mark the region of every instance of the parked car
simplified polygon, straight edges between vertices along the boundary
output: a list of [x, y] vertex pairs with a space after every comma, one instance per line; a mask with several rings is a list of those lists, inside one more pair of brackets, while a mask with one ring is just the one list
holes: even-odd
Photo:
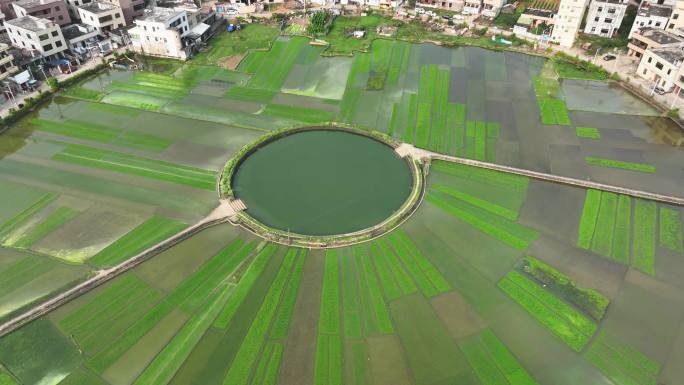
[[616, 59], [616, 56], [612, 54], [607, 54], [603, 56], [603, 60], [606, 61], [611, 61]]
[[666, 90], [660, 87], [655, 87], [654, 90], [655, 93], [659, 95], [663, 95], [667, 93]]
[[240, 14], [238, 13], [240, 12], [236, 9], [232, 8], [227, 8], [225, 12], [226, 14], [232, 16]]

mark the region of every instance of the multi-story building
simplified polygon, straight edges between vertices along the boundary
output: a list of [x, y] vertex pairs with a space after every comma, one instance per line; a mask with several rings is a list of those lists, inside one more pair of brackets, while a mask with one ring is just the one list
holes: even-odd
[[464, 4], [464, 0], [426, 0], [421, 2], [417, 3], [417, 6], [432, 7], [453, 11], [459, 12], [463, 10]]
[[482, 5], [482, 11], [481, 11], [484, 16], [492, 17], [493, 18], [497, 16], [501, 10], [501, 9], [506, 2], [506, 0], [483, 0]]
[[92, 1], [94, 2], [79, 6], [78, 9], [79, 17], [82, 23], [92, 26], [102, 33], [117, 29], [126, 25], [121, 8], [111, 3], [98, 1]]
[[684, 38], [675, 35], [666, 31], [648, 27], [644, 27], [634, 32], [628, 43], [628, 55], [633, 57], [642, 58], [646, 51], [650, 49], [684, 47]]
[[47, 19], [41, 19], [31, 16], [25, 16], [6, 21], [6, 28], [12, 45], [19, 48], [37, 52], [44, 58], [53, 58], [58, 57], [60, 53], [68, 49], [67, 45], [61, 32], [59, 25]]
[[67, 25], [71, 23], [71, 19], [65, 2], [62, 0], [19, 0], [12, 4], [15, 13], [17, 17], [30, 16], [49, 20], [60, 25]]
[[184, 43], [182, 37], [190, 31], [190, 27], [186, 11], [166, 8], [155, 8], [145, 12], [143, 16], [135, 20], [135, 27], [129, 30], [133, 47], [136, 52], [146, 55], [177, 58], [184, 60], [190, 57], [190, 52], [188, 48]]
[[680, 48], [659, 48], [657, 49], [650, 49], [646, 51], [637, 69], [637, 75], [649, 81], [653, 82], [653, 87], [657, 86], [667, 91], [673, 90], [680, 75], [684, 61], [684, 51]]
[[613, 37], [617, 32], [621, 24], [629, 2], [628, 0], [592, 0], [589, 7], [584, 32], [588, 34], [592, 34], [607, 37]]
[[0, 42], [0, 81], [5, 79], [18, 70], [18, 68], [14, 64], [13, 59], [13, 55], [10, 54], [8, 45]]
[[3, 13], [6, 19], [11, 19], [16, 17], [13, 6], [13, 1], [11, 0], [0, 0], [0, 12]]
[[637, 29], [645, 27], [649, 27], [659, 29], [665, 29], [669, 21], [673, 9], [673, 5], [663, 4], [655, 4], [645, 1], [640, 5], [629, 35], [630, 39]]
[[482, 9], [483, 5], [483, 4], [481, 0], [465, 0], [462, 12], [464, 14], [476, 15], [480, 13]]
[[61, 29], [70, 51], [80, 54], [85, 54], [90, 46], [98, 40], [99, 31], [93, 26], [85, 24], [72, 24]]
[[680, 30], [684, 28], [684, 0], [678, 0], [675, 5], [672, 12], [667, 24], [666, 30], [671, 31], [676, 30]]
[[145, 8], [145, 0], [105, 0], [121, 8], [125, 20], [127, 25], [132, 25], [135, 18], [142, 16]]
[[565, 47], [572, 47], [576, 38], [586, 8], [589, 0], [561, 0], [560, 3], [559, 8], [554, 20], [554, 26], [551, 37], [551, 41]]

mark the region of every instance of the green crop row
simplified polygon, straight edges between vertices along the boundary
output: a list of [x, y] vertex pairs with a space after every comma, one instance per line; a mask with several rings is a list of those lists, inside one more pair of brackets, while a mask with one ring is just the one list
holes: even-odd
[[245, 299], [257, 279], [261, 274], [278, 246], [269, 243], [255, 256], [254, 260], [245, 273], [240, 279], [236, 288], [231, 296], [230, 300], [220, 313], [214, 322], [213, 326], [217, 328], [223, 329], [227, 328], [238, 309]]
[[445, 194], [492, 213], [513, 221], [517, 220], [518, 214], [517, 212], [499, 205], [471, 195], [442, 184], [434, 184], [429, 188]]
[[[85, 385], [83, 384], [92, 385], [108, 385], [105, 381], [87, 369], [88, 368], [81, 367], [67, 376], [66, 378], [59, 382], [59, 385]], [[4, 383], [0, 378], [0, 385], [9, 385]]]
[[524, 272], [543, 284], [546, 289], [578, 307], [599, 322], [604, 316], [610, 300], [595, 290], [591, 289], [577, 287], [575, 283], [567, 276], [540, 260], [531, 256], [524, 257], [524, 264], [522, 268]]
[[254, 88], [258, 88], [276, 91], [280, 90], [298, 55], [308, 42], [308, 38], [299, 37], [295, 37], [286, 42], [277, 41], [266, 55], [258, 57], [263, 59], [258, 69], [248, 83], [249, 87]]
[[379, 39], [372, 44], [370, 54], [370, 71], [366, 86], [366, 90], [382, 90], [384, 87], [391, 58], [391, 54], [393, 50], [394, 41]]
[[630, 260], [631, 242], [631, 214], [632, 200], [629, 196], [623, 195], [619, 195], [618, 198], [617, 213], [613, 239], [613, 243], [611, 257], [615, 260], [623, 264], [629, 264]]
[[651, 360], [635, 349], [619, 341], [602, 330], [594, 342], [586, 352], [586, 356], [602, 373], [616, 384], [625, 385], [656, 385], [660, 368], [660, 364]]
[[447, 125], [449, 111], [448, 102], [448, 92], [450, 71], [439, 69], [437, 75], [436, 91], [432, 101], [432, 113], [430, 149], [437, 152], [444, 153], [448, 153], [447, 131], [450, 129]]
[[678, 210], [662, 207], [660, 208], [660, 235], [659, 237], [661, 246], [670, 250], [681, 253], [684, 252], [682, 245], [682, 227], [680, 213]]
[[390, 118], [390, 121], [388, 125], [388, 135], [393, 137], [396, 133], [396, 128], [398, 119], [398, 103], [394, 103], [392, 106], [392, 110]]
[[447, 103], [446, 122], [446, 136], [447, 148], [446, 152], [451, 155], [462, 156], [464, 147], [463, 143], [464, 139], [463, 134], [463, 130], [465, 126], [465, 104]]
[[599, 130], [597, 128], [587, 127], [576, 127], [576, 136], [579, 138], [597, 139], [601, 139], [601, 135]]
[[631, 171], [635, 171], [647, 173], [656, 173], [656, 167], [649, 164], [626, 162], [615, 160], [605, 159], [593, 157], [586, 157], [585, 160], [587, 164], [595, 166], [617, 168]]
[[11, 218], [0, 225], [0, 238], [4, 237], [11, 231], [17, 228], [31, 217], [41, 211], [57, 197], [57, 194], [53, 193], [46, 193], [35, 202]]
[[233, 291], [232, 285], [223, 283], [215, 291], [202, 308], [200, 312], [192, 316], [185, 324], [182, 328], [146, 368], [133, 384], [137, 385], [146, 385], [165, 384], [169, 382], [193, 350], [219, 313]]
[[601, 192], [601, 201], [597, 220], [596, 227], [592, 241], [591, 250], [600, 255], [610, 256], [613, 244], [613, 236], [614, 232], [617, 207], [617, 196], [615, 193], [605, 192]]
[[418, 95], [414, 93], [410, 93], [408, 99], [407, 119], [406, 121], [407, 126], [405, 131], [403, 140], [407, 143], [414, 143], [416, 139], [415, 138], [416, 123], [417, 117], [418, 99]]
[[187, 95], [188, 90], [161, 87], [157, 84], [150, 82], [134, 83], [130, 83], [119, 81], [112, 81], [109, 86], [110, 90], [124, 91], [124, 92], [141, 94], [141, 95], [172, 100], [178, 100]]
[[377, 241], [378, 247], [379, 252], [374, 260], [383, 260], [389, 269], [391, 275], [397, 283], [400, 291], [403, 295], [412, 294], [418, 290], [414, 282], [403, 266], [401, 262], [393, 252], [387, 239], [381, 239]]
[[335, 114], [336, 113], [327, 111], [303, 107], [297, 107], [289, 105], [268, 104], [262, 113], [264, 115], [295, 120], [298, 121], [310, 123], [321, 123], [334, 120]]
[[8, 374], [2, 371], [0, 371], [0, 385], [18, 385], [18, 383], [14, 381], [14, 379]]
[[0, 272], [1, 279], [0, 282], [0, 295], [5, 295], [19, 288], [29, 282], [54, 269], [59, 264], [55, 260], [30, 254], [6, 266]]
[[215, 190], [216, 172], [178, 164], [146, 158], [90, 147], [70, 144], [62, 151], [53, 156], [52, 159], [87, 167], [91, 167], [134, 175], [151, 178], [173, 183], [177, 183], [207, 190]]
[[317, 341], [314, 374], [314, 385], [342, 385], [342, 363], [343, 357], [342, 346], [342, 342], [340, 337], [336, 335], [319, 335]]
[[402, 294], [402, 292], [394, 278], [390, 270], [387, 259], [380, 249], [379, 242], [374, 242], [370, 244], [370, 252], [375, 269], [385, 295], [390, 301], [399, 298]]
[[431, 169], [451, 175], [464, 178], [478, 182], [490, 185], [494, 187], [506, 189], [518, 193], [526, 191], [530, 180], [524, 176], [476, 167], [462, 164], [443, 161], [433, 161], [431, 165]]
[[[93, 357], [89, 362], [89, 366], [99, 373], [103, 372], [127, 351], [175, 308], [179, 307], [195, 309], [205, 302], [211, 296], [211, 292], [235, 270], [236, 265], [242, 262], [255, 246], [255, 242], [245, 245], [241, 239], [236, 239], [230, 244], [206, 263], [196, 272], [182, 282], [161, 302], [151, 309], [116, 339], [113, 343]], [[200, 305], [190, 307], [188, 303], [196, 303]]]
[[395, 229], [395, 232], [391, 233], [388, 238], [390, 244], [403, 263], [414, 278], [426, 297], [431, 297], [440, 293], [433, 283], [422, 270], [419, 265], [417, 259], [409, 249], [404, 238], [399, 236], [399, 231]]
[[242, 87], [238, 86], [234, 86], [229, 89], [224, 95], [226, 97], [237, 100], [250, 101], [255, 102], [268, 103], [272, 100], [276, 93], [275, 91], [252, 88]]
[[491, 214], [484, 210], [456, 201], [448, 201], [433, 193], [428, 193], [427, 197], [427, 201], [431, 203], [452, 215], [464, 221], [479, 230], [515, 248], [522, 250], [526, 249], [531, 242], [537, 239], [538, 233], [535, 231], [517, 223], [496, 215]]
[[187, 224], [171, 219], [158, 216], [153, 216], [111, 244], [89, 259], [89, 264], [99, 267], [111, 266], [115, 265], [136, 254], [164, 240], [186, 228]]
[[11, 246], [18, 248], [29, 248], [34, 244], [55, 230], [61, 227], [80, 213], [78, 211], [68, 207], [58, 207], [45, 218], [22, 234], [18, 238], [12, 242]]
[[636, 268], [648, 274], [655, 275], [656, 224], [657, 207], [655, 202], [637, 199], [635, 204], [634, 217], [633, 244], [633, 256], [632, 265]]
[[461, 349], [476, 375], [482, 384], [521, 385], [536, 385], [537, 383], [521, 365], [508, 349], [490, 329], [486, 329], [479, 335], [469, 338], [460, 344]]
[[389, 334], [394, 333], [394, 327], [388, 310], [384, 300], [378, 279], [375, 275], [369, 254], [364, 255], [354, 254], [355, 260], [358, 269], [359, 281], [366, 288], [366, 297], [371, 307], [371, 311], [375, 314], [375, 318], [378, 324], [378, 331], [382, 334]]
[[242, 385], [247, 384], [258, 358], [260, 352], [268, 336], [269, 328], [275, 318], [282, 293], [288, 281], [291, 271], [295, 265], [297, 257], [297, 252], [287, 253], [276, 276], [273, 281], [250, 327], [239, 348], [223, 381], [223, 385]]
[[252, 381], [252, 385], [276, 385], [277, 381], [278, 372], [284, 349], [283, 343], [274, 343], [272, 344], [268, 344]]
[[419, 102], [418, 104], [415, 136], [415, 146], [422, 148], [428, 148], [429, 143], [430, 139], [431, 111], [431, 104], [427, 103], [423, 103]]
[[291, 277], [288, 283], [287, 289], [285, 290], [279, 312], [274, 323], [271, 334], [271, 338], [276, 339], [281, 339], [286, 337], [289, 331], [290, 324], [295, 305], [303, 271], [304, 262], [306, 261], [306, 250], [302, 249], [298, 252], [295, 248], [295, 252], [301, 257], [298, 258]]
[[577, 246], [588, 250], [591, 246], [592, 241], [596, 227], [596, 224], [599, 212], [601, 200], [601, 191], [590, 189], [586, 191], [584, 204], [579, 224]]
[[406, 72], [407, 62], [409, 58], [409, 54], [411, 45], [405, 42], [394, 40], [393, 43], [394, 43], [386, 81], [390, 85], [397, 85], [400, 75]]
[[[353, 122], [361, 95], [361, 90], [357, 86], [360, 77], [364, 76], [368, 73], [370, 64], [370, 55], [354, 55], [351, 68], [349, 73], [343, 98], [340, 107], [340, 119], [342, 122], [351, 123]], [[411, 125], [409, 120], [409, 125]]]
[[514, 270], [507, 273], [506, 278], [517, 285], [543, 303], [547, 307], [568, 321], [569, 324], [583, 334], [590, 336], [596, 331], [597, 325], [593, 320], [583, 315], [574, 308], [566, 303], [526, 276]]
[[[431, 289], [427, 290], [423, 288], [424, 294], [429, 297], [435, 295], [447, 292], [451, 290], [451, 286], [442, 275], [422, 253], [416, 246], [405, 231], [397, 230], [390, 237], [390, 241], [397, 251], [399, 248], [405, 252], [399, 254], [400, 258], [411, 272], [414, 276], [419, 275], [423, 276], [431, 285]], [[422, 279], [416, 279], [419, 283], [426, 280]], [[394, 236], [396, 240], [391, 240]]]
[[170, 99], [162, 97], [142, 94], [134, 92], [129, 92], [120, 90], [116, 90], [109, 93], [103, 97], [102, 102], [109, 104], [113, 104], [118, 106], [131, 108], [148, 111], [159, 111], [172, 100]]
[[361, 318], [359, 312], [361, 307], [360, 303], [362, 302], [361, 293], [358, 280], [359, 278], [355, 270], [354, 259], [349, 255], [342, 256], [342, 293], [344, 321], [343, 324], [345, 338], [362, 338], [362, 333]]
[[591, 336], [586, 335], [574, 328], [564, 316], [557, 313], [550, 308], [542, 301], [508, 278], [509, 274], [498, 283], [498, 287], [501, 289], [520, 305], [534, 318], [553, 333], [574, 350], [578, 352], [588, 343]]
[[323, 286], [321, 297], [319, 329], [319, 333], [339, 334], [340, 330], [339, 297], [339, 270], [337, 252], [334, 250], [326, 251], [325, 260]]
[[66, 89], [63, 93], [63, 95], [73, 98], [92, 101], [99, 101], [103, 97], [104, 93], [96, 90], [86, 88], [79, 86], [74, 86]]

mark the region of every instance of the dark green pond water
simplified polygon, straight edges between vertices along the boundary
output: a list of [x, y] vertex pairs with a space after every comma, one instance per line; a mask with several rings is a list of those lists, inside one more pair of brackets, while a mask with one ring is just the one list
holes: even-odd
[[247, 205], [247, 213], [263, 223], [278, 229], [306, 235], [328, 235], [348, 233], [370, 227], [383, 221], [401, 206], [409, 196], [412, 185], [412, 177], [408, 164], [397, 156], [391, 147], [370, 138], [342, 131], [316, 130], [296, 133], [269, 143], [252, 154], [239, 166], [232, 183], [235, 195]]

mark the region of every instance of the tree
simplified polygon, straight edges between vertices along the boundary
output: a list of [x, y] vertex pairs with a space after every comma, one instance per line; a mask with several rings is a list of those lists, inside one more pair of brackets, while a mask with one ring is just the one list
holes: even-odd
[[53, 92], [59, 88], [59, 82], [56, 78], [51, 76], [47, 80], [47, 84]]
[[327, 12], [315, 12], [310, 18], [309, 25], [307, 29], [309, 33], [315, 35], [324, 33], [325, 29], [325, 26], [327, 18]]

